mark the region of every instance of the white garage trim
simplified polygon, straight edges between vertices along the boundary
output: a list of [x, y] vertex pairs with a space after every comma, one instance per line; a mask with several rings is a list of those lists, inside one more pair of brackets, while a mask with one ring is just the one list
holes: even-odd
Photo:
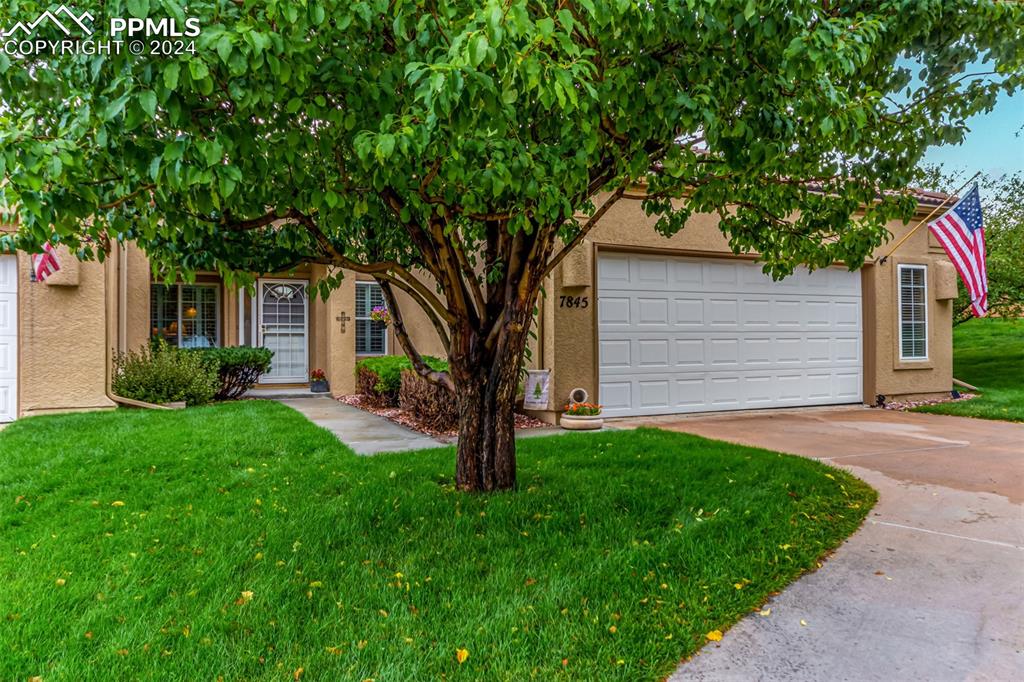
[[12, 422], [17, 416], [18, 394], [18, 276], [17, 255], [11, 255], [0, 255], [0, 423]]
[[733, 259], [702, 259], [655, 255], [599, 252], [598, 261], [598, 318], [599, 398], [607, 416], [648, 415], [862, 402], [863, 379], [861, 273], [833, 267], [812, 273], [802, 270], [777, 283], [763, 273], [756, 262]]

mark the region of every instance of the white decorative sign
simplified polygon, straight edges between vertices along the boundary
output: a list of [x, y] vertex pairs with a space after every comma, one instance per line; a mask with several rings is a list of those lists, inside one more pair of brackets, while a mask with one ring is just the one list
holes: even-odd
[[545, 410], [549, 408], [549, 396], [550, 370], [528, 370], [524, 389], [525, 393], [524, 405], [524, 409]]

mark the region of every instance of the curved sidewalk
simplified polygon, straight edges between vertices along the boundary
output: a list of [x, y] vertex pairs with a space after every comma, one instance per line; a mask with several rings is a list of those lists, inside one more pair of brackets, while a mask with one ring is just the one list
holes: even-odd
[[619, 425], [647, 425], [812, 457], [849, 470], [879, 490], [881, 500], [860, 529], [813, 573], [804, 576], [768, 603], [769, 616], [754, 612], [731, 628], [720, 643], [707, 645], [696, 657], [680, 666], [670, 680], [846, 680], [850, 682], [920, 680], [1024, 680], [1024, 424], [860, 408], [826, 409], [634, 420]]

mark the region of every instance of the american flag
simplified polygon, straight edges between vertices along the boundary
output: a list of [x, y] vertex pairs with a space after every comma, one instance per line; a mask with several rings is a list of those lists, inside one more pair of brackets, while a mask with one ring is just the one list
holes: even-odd
[[929, 224], [929, 229], [943, 247], [956, 268], [968, 291], [971, 301], [972, 311], [976, 317], [984, 317], [988, 309], [987, 295], [988, 291], [986, 264], [985, 241], [982, 212], [978, 185], [976, 185], [955, 205], [941, 217]]
[[60, 269], [59, 261], [56, 256], [56, 252], [51, 243], [47, 242], [43, 246], [43, 253], [33, 256], [33, 267], [37, 281], [43, 281]]

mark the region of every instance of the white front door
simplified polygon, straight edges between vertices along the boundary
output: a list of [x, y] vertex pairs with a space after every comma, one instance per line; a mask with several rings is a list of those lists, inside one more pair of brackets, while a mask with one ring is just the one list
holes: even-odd
[[1, 255], [0, 260], [0, 423], [13, 421], [17, 417], [18, 323], [17, 307], [18, 299], [17, 288], [18, 276], [17, 257], [13, 255]]
[[308, 307], [307, 282], [302, 280], [270, 279], [259, 279], [258, 298], [259, 344], [274, 352], [270, 371], [262, 376], [261, 383], [304, 383], [308, 381]]
[[778, 282], [763, 274], [760, 265], [749, 261], [612, 253], [602, 253], [598, 264], [599, 368], [599, 398], [607, 416], [646, 415], [861, 402], [862, 391], [861, 275], [842, 268], [826, 268], [810, 274], [805, 268]]

